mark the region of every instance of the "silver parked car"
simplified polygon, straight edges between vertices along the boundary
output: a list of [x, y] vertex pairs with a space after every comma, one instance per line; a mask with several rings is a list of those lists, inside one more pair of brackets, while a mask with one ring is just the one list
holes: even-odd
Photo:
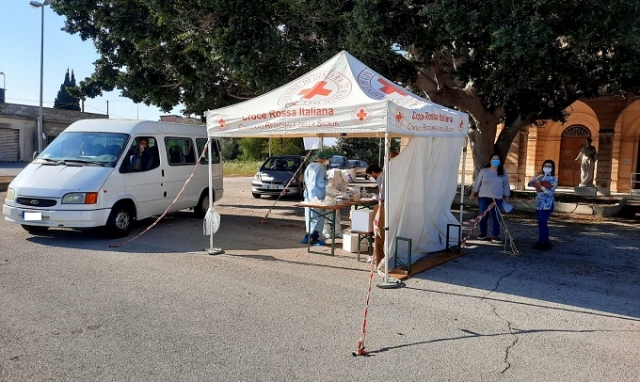
[[296, 155], [276, 155], [268, 158], [258, 170], [253, 179], [251, 191], [254, 198], [259, 198], [263, 195], [271, 195], [275, 196], [280, 195], [289, 183], [289, 187], [284, 191], [284, 195], [296, 196], [302, 199], [304, 190], [304, 171], [306, 167], [306, 162], [304, 162], [304, 156]]

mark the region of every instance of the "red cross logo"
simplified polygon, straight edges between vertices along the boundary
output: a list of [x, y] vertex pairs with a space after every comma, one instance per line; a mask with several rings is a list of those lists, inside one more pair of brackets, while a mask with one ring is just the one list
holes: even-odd
[[356, 115], [360, 121], [363, 121], [367, 115], [368, 115], [364, 109], [360, 109], [357, 115]]
[[319, 81], [319, 82], [315, 84], [312, 88], [308, 89], [304, 89], [297, 93], [305, 96], [303, 98], [307, 99], [311, 99], [312, 98], [316, 95], [327, 96], [332, 93], [330, 89], [325, 89], [324, 86], [328, 83], [325, 81]]
[[221, 119], [217, 122], [219, 122], [219, 126], [222, 128], [225, 128], [226, 121], [222, 118], [219, 118]]
[[407, 96], [407, 94], [388, 82], [381, 78], [379, 78], [376, 80], [384, 86], [379, 90], [383, 92], [383, 93], [388, 94], [397, 93], [402, 96]]
[[395, 117], [398, 123], [401, 122], [401, 121], [403, 118], [402, 114], [399, 112], [398, 112]]

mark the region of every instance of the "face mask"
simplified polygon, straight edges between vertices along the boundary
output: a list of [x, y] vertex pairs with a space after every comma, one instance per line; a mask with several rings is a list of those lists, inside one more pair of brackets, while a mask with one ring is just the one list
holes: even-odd
[[550, 174], [552, 172], [552, 168], [550, 167], [543, 167], [543, 172], [546, 174]]
[[492, 159], [490, 163], [491, 163], [492, 166], [497, 167], [500, 165], [500, 160], [498, 159]]

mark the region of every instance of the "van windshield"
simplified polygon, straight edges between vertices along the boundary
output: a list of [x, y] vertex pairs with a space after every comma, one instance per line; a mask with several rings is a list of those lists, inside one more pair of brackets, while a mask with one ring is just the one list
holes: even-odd
[[94, 164], [114, 166], [122, 152], [130, 135], [119, 133], [91, 132], [64, 132], [57, 136], [36, 159], [50, 163], [63, 164], [68, 162]]

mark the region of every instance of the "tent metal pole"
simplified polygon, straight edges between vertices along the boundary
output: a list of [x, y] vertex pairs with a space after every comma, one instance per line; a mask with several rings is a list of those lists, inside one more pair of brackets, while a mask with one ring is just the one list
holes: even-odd
[[384, 195], [384, 226], [383, 228], [385, 236], [384, 246], [383, 244], [384, 252], [384, 262], [385, 266], [383, 283], [377, 284], [377, 287], [385, 289], [396, 288], [402, 286], [400, 280], [394, 278], [392, 279], [389, 278], [389, 259], [391, 239], [389, 237], [389, 226], [390, 218], [389, 213], [390, 209], [389, 205], [391, 201], [389, 189], [390, 181], [389, 161], [390, 157], [390, 148], [391, 142], [388, 130], [385, 134], [385, 151], [383, 171], [384, 177], [383, 189]]
[[213, 183], [212, 175], [213, 151], [212, 147], [213, 143], [213, 139], [209, 135], [207, 144], [208, 150], [208, 161], [207, 165], [208, 171], [208, 193], [209, 205], [208, 209], [207, 216], [209, 216], [209, 232], [210, 234], [208, 255], [215, 255], [220, 254], [225, 252], [220, 248], [214, 248], [214, 242], [213, 209], [214, 202]]
[[467, 149], [468, 141], [468, 137], [465, 137], [464, 142], [463, 151], [462, 172], [461, 179], [460, 202], [460, 217], [459, 219], [461, 225], [463, 221], [464, 203], [465, 185], [466, 165]]

